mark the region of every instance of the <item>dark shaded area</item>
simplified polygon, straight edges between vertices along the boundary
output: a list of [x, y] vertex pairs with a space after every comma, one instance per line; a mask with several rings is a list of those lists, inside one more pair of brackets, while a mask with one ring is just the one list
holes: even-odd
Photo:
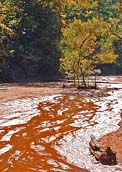
[[59, 42], [60, 38], [60, 17], [58, 11], [54, 10], [51, 6], [44, 6], [43, 1], [38, 4], [38, 2], [30, 0], [28, 0], [17, 2], [15, 1], [20, 10], [15, 16], [20, 20], [19, 26], [18, 24], [14, 29], [16, 34], [11, 36], [6, 35], [3, 42], [4, 51], [8, 53], [7, 56], [3, 57], [3, 62], [0, 62], [0, 82], [16, 82], [41, 81], [56, 80], [60, 74], [58, 69], [59, 67], [59, 61], [60, 51], [58, 47]]
[[[10, 58], [5, 64], [1, 64], [0, 67], [0, 82], [27, 82], [50, 81], [56, 81], [62, 78], [62, 74], [59, 72], [58, 65], [55, 63], [42, 63], [40, 60], [38, 63], [31, 60], [30, 61], [26, 63], [22, 61], [15, 58]], [[101, 70], [103, 76], [116, 75], [122, 75], [122, 67], [117, 65], [118, 64], [100, 64], [96, 66]]]
[[38, 63], [31, 61], [27, 62], [29, 63], [25, 63], [21, 61], [17, 61], [19, 60], [17, 59], [12, 60], [12, 57], [9, 62], [8, 60], [7, 63], [3, 64], [0, 65], [0, 82], [29, 82], [44, 81], [57, 80], [60, 76], [60, 74], [58, 70], [58, 66], [49, 63], [49, 64], [38, 62], [40, 63]]
[[110, 75], [121, 75], [122, 73], [122, 68], [120, 65], [119, 67], [117, 63], [113, 64], [98, 64], [97, 67], [98, 68], [101, 70], [103, 76]]

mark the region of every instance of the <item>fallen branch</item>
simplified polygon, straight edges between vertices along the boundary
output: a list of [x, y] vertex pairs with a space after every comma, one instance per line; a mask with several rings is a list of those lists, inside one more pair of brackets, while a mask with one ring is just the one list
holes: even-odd
[[116, 157], [116, 153], [112, 151], [110, 147], [108, 147], [105, 149], [103, 149], [99, 143], [93, 135], [91, 135], [91, 139], [89, 144], [90, 148], [89, 146], [90, 153], [95, 157], [95, 159], [105, 165], [115, 165], [117, 164]]

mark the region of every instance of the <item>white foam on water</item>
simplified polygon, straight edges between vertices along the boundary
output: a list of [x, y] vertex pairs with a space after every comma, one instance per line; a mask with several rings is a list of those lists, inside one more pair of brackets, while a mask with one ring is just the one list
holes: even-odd
[[[59, 140], [57, 145], [55, 145], [55, 149], [62, 155], [66, 157], [69, 162], [74, 164], [74, 165], [88, 169], [91, 172], [113, 172], [117, 171], [118, 172], [122, 172], [122, 165], [118, 165], [112, 166], [102, 165], [101, 163], [97, 163], [94, 157], [90, 154], [89, 149], [90, 136], [93, 134], [97, 139], [98, 139], [107, 134], [117, 130], [120, 126], [118, 125], [121, 120], [120, 111], [121, 113], [122, 105], [122, 100], [117, 98], [120, 91], [118, 93], [115, 89], [115, 91], [111, 92], [110, 96], [106, 97], [102, 97], [98, 100], [100, 101], [95, 100], [94, 103], [100, 107], [96, 109], [98, 110], [97, 111], [94, 116], [90, 122], [94, 123], [94, 125], [89, 126], [85, 123], [87, 125], [84, 125], [84, 121], [81, 114], [80, 121], [79, 118], [75, 120], [73, 124], [70, 125], [75, 126], [82, 126], [81, 129], [80, 129], [76, 131], [75, 130], [73, 134], [68, 134], [63, 137], [63, 139]], [[106, 106], [109, 104], [109, 108]], [[112, 109], [110, 110], [108, 109], [110, 108]]]
[[8, 144], [6, 145], [2, 148], [0, 150], [0, 155], [4, 154], [9, 151], [12, 147], [12, 145]]
[[[26, 122], [30, 120], [35, 116], [40, 115], [40, 110], [39, 112], [38, 106], [40, 102], [47, 101], [55, 102], [58, 100], [54, 99], [58, 96], [59, 97], [62, 95], [52, 95], [50, 96], [42, 96], [38, 98], [34, 98], [18, 99], [11, 101], [6, 102], [1, 104], [0, 107], [0, 111], [2, 111], [3, 112], [1, 116], [0, 117], [0, 127], [2, 127], [14, 125], [28, 123]], [[9, 111], [9, 115], [8, 113]]]

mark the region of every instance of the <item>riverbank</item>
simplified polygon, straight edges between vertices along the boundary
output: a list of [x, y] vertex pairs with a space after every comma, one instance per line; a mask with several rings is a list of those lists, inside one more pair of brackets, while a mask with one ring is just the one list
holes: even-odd
[[42, 83], [38, 82], [39, 83], [23, 83], [19, 84], [15, 83], [10, 83], [12, 84], [8, 83], [0, 84], [0, 103], [1, 103], [12, 100], [24, 98], [38, 97], [43, 96], [49, 95], [62, 93], [64, 90], [61, 83], [57, 82], [53, 83], [55, 82]]
[[[0, 114], [4, 116], [5, 114], [5, 119], [3, 117], [4, 124], [3, 122], [3, 127], [6, 126], [7, 122], [11, 125], [11, 122], [15, 123], [17, 126], [17, 115], [21, 117], [21, 120], [18, 120], [22, 122], [21, 123], [26, 120], [25, 116], [23, 116], [22, 110], [26, 116], [26, 112], [27, 114], [27, 118], [29, 121], [29, 117], [30, 111], [32, 116], [36, 116], [39, 112], [37, 110], [37, 106], [41, 99], [41, 97], [46, 96], [62, 94], [75, 94], [82, 97], [84, 102], [84, 99], [88, 96], [93, 102], [97, 100], [97, 104], [99, 108], [101, 106], [100, 110], [96, 107], [98, 111], [97, 115], [100, 117], [94, 124], [94, 131], [97, 137], [98, 136], [99, 136], [100, 131], [102, 131], [102, 127], [101, 129], [98, 127], [99, 130], [96, 130], [97, 122], [100, 122], [103, 118], [98, 115], [103, 115], [104, 119], [105, 118], [105, 122], [112, 119], [112, 112], [115, 116], [119, 114], [120, 114], [121, 109], [122, 91], [122, 77], [115, 77], [117, 78], [112, 77], [110, 78], [106, 77], [101, 80], [99, 78], [99, 81], [103, 81], [102, 82], [97, 90], [77, 90], [74, 88], [63, 88], [63, 83], [61, 82], [38, 83], [10, 84], [0, 84], [0, 107], [9, 107], [7, 108], [0, 109]], [[105, 147], [110, 146], [117, 154], [117, 161], [120, 166], [121, 167], [117, 166], [114, 168], [117, 172], [122, 170], [122, 150], [121, 146], [122, 138], [122, 123], [121, 121], [118, 125], [118, 129], [113, 131], [106, 135], [101, 132], [100, 141], [101, 145]], [[12, 116], [11, 121], [4, 121], [9, 118], [11, 114], [16, 116]], [[81, 147], [77, 148], [76, 144], [74, 144], [76, 153], [79, 148]], [[106, 119], [108, 111], [110, 116], [111, 117], [107, 118]], [[29, 130], [29, 131], [32, 130], [32, 125], [31, 123]], [[80, 135], [77, 131], [76, 134], [79, 134], [78, 138], [80, 141]], [[85, 104], [86, 110], [88, 110], [88, 106], [87, 108]], [[5, 137], [1, 134], [1, 138]], [[113, 124], [111, 121], [111, 128]], [[107, 125], [107, 129], [109, 129], [109, 126]], [[39, 118], [38, 122], [40, 120], [41, 116]], [[65, 155], [68, 155], [67, 151]], [[14, 137], [12, 138], [16, 137], [16, 133]], [[108, 81], [109, 80], [108, 84], [106, 81]], [[59, 107], [60, 109], [60, 105], [59, 103]], [[89, 103], [88, 105], [91, 107]], [[92, 127], [92, 123], [91, 125], [90, 127]], [[86, 131], [87, 127], [86, 129], [83, 131]], [[71, 155], [72, 157], [72, 153], [71, 151]], [[92, 155], [88, 155], [86, 156], [90, 156]], [[77, 165], [77, 163], [73, 165]], [[43, 106], [45, 107], [44, 103]], [[88, 115], [91, 115], [91, 111], [90, 114]], [[93, 132], [90, 133], [94, 134]], [[85, 111], [84, 114], [86, 114]], [[82, 124], [79, 125], [82, 126]], [[48, 96], [47, 99], [48, 101]], [[102, 106], [103, 103], [103, 108]], [[89, 132], [89, 127], [88, 129]], [[104, 127], [103, 130], [104, 132]], [[8, 133], [8, 128], [7, 131]], [[81, 144], [80, 142], [79, 145]], [[102, 172], [102, 168], [101, 171]]]

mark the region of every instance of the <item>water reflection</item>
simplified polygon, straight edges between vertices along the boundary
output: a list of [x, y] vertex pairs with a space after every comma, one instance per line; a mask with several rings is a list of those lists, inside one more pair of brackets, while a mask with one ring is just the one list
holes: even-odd
[[[118, 110], [116, 113], [114, 110], [114, 106], [116, 106], [117, 99], [113, 100], [110, 95], [106, 98], [87, 97], [77, 96], [59, 96], [53, 96], [48, 99], [41, 101], [36, 99], [37, 104], [39, 103], [37, 111], [36, 107], [37, 107], [34, 100], [29, 101], [23, 100], [25, 101], [20, 100], [25, 107], [26, 113], [22, 112], [20, 108], [19, 113], [16, 108], [16, 116], [9, 115], [6, 119], [5, 115], [1, 120], [5, 125], [1, 125], [0, 132], [0, 172], [67, 172], [75, 172], [75, 171], [79, 172], [86, 171], [81, 168], [93, 169], [92, 168], [97, 166], [92, 166], [94, 160], [89, 154], [87, 142], [89, 141], [89, 135], [94, 133], [98, 138], [107, 133], [117, 129], [117, 125], [120, 120], [120, 117], [116, 115], [120, 109], [118, 104]], [[16, 118], [17, 122], [12, 124], [10, 120], [15, 120]], [[36, 110], [34, 112], [38, 112], [33, 115], [33, 108], [34, 106]], [[31, 105], [32, 112], [29, 108], [27, 112], [26, 106], [28, 109]], [[18, 105], [21, 105], [20, 101]]]

